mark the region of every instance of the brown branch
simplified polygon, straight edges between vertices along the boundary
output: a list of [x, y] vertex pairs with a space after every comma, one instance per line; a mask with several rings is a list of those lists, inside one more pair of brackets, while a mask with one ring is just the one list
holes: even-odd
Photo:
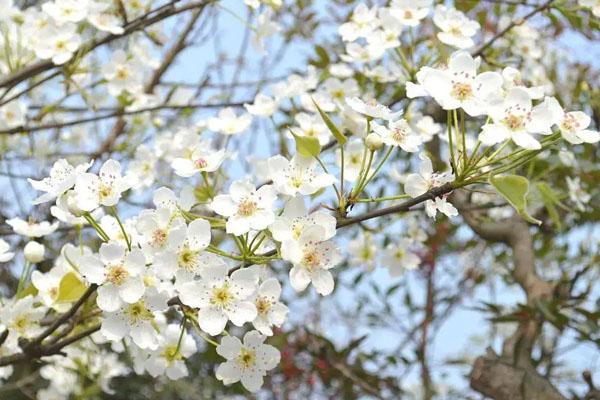
[[524, 23], [529, 19], [538, 13], [543, 11], [550, 7], [555, 0], [548, 0], [541, 4], [522, 17], [513, 21], [507, 26], [503, 29], [497, 33], [489, 40], [471, 54], [474, 57], [481, 55], [485, 50], [491, 46], [498, 40], [506, 34], [515, 27]]
[[[214, 0], [193, 2], [180, 7], [174, 7], [181, 0], [174, 0], [132, 21], [124, 26], [124, 32], [121, 34], [109, 34], [100, 39], [95, 39], [80, 47], [78, 55], [82, 56], [101, 46], [112, 42], [115, 40], [152, 25], [170, 17], [192, 9], [205, 6]], [[53, 64], [51, 60], [44, 60], [31, 65], [6, 76], [0, 79], [0, 87], [13, 87], [23, 81], [41, 73], [59, 67]]]

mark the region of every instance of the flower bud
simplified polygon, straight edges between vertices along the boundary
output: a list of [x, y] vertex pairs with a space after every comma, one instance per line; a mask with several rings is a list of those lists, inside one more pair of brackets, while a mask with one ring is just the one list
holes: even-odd
[[29, 241], [24, 249], [24, 255], [26, 260], [31, 263], [34, 264], [41, 262], [44, 259], [45, 249], [44, 245], [34, 241]]
[[378, 134], [374, 133], [370, 133], [366, 138], [366, 145], [369, 150], [374, 151], [381, 149], [383, 147], [383, 143], [382, 139]]

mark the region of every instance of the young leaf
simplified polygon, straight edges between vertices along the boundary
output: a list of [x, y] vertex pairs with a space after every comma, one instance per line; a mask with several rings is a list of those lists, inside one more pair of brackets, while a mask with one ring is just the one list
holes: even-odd
[[501, 195], [513, 206], [526, 221], [540, 225], [542, 222], [529, 215], [526, 209], [527, 203], [527, 195], [529, 191], [529, 181], [524, 177], [516, 175], [505, 175], [501, 176], [492, 176], [489, 178], [489, 182], [497, 191]]
[[343, 133], [339, 130], [335, 124], [327, 114], [323, 112], [314, 99], [312, 101], [326, 125], [338, 142], [342, 145], [346, 143], [347, 139]]
[[560, 218], [556, 206], [560, 206], [563, 207], [558, 195], [554, 192], [550, 186], [544, 182], [539, 182], [536, 184], [536, 188], [540, 194], [542, 200], [552, 220], [556, 226], [558, 230], [562, 229]]
[[320, 144], [317, 138], [312, 137], [298, 136], [292, 132], [296, 145], [296, 151], [301, 155], [307, 157], [316, 157], [320, 154], [321, 148]]
[[59, 285], [57, 298], [56, 300], [60, 302], [70, 302], [78, 300], [83, 294], [86, 290], [87, 287], [81, 282], [75, 273], [70, 272], [63, 276]]

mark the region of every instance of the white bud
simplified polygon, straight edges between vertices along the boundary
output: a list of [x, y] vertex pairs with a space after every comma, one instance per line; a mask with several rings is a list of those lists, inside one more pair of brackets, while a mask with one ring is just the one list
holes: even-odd
[[34, 264], [41, 262], [44, 259], [45, 249], [44, 245], [34, 241], [29, 241], [26, 245], [24, 249], [24, 255], [26, 260], [31, 263]]
[[369, 150], [374, 151], [381, 149], [383, 146], [383, 141], [381, 137], [378, 134], [374, 133], [370, 133], [366, 138], [366, 145]]
[[83, 215], [84, 211], [79, 208], [77, 204], [76, 194], [74, 190], [69, 190], [57, 199], [57, 206], [64, 211], [69, 213], [75, 216], [75, 217], [79, 217]]

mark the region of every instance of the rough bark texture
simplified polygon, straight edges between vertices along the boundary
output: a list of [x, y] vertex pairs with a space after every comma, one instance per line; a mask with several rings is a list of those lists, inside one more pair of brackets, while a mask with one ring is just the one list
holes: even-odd
[[[478, 358], [473, 367], [470, 384], [473, 389], [496, 400], [542, 400], [566, 399], [554, 387], [551, 382], [537, 373], [532, 365], [532, 350], [541, 330], [543, 322], [543, 318], [531, 317], [520, 322], [514, 334], [504, 342], [501, 356], [499, 357], [492, 353]], [[546, 281], [540, 277], [535, 268], [535, 254], [532, 235], [528, 224], [516, 214], [509, 218], [498, 221], [489, 221], [481, 211], [470, 210], [468, 194], [463, 191], [455, 191], [451, 200], [460, 211], [465, 221], [475, 233], [483, 239], [508, 245], [512, 249], [513, 267], [511, 275], [523, 290], [526, 296], [527, 305], [535, 309], [538, 303], [552, 298], [555, 287], [554, 283]]]

